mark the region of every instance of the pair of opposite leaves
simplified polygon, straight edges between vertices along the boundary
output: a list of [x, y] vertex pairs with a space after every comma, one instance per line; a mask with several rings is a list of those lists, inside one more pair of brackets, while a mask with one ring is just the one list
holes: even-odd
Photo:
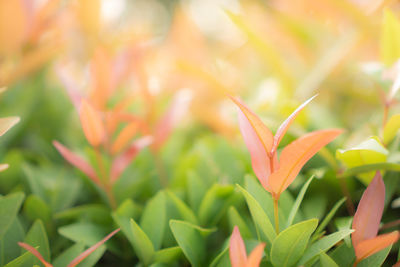
[[299, 106], [280, 126], [274, 136], [268, 128], [263, 123], [260, 118], [256, 115], [238, 98], [231, 96], [230, 97], [239, 108], [238, 118], [239, 120], [239, 127], [247, 147], [251, 155], [252, 167], [257, 177], [264, 188], [271, 193], [275, 200], [279, 199], [281, 194], [294, 180], [306, 162], [314, 156], [319, 150], [330, 142], [344, 131], [340, 129], [330, 129], [314, 131], [303, 136], [294, 141], [282, 149], [279, 160], [278, 161], [277, 150], [278, 146], [291, 124], [299, 113], [315, 96], [312, 97]]
[[[399, 238], [399, 232], [395, 231], [387, 234], [377, 235], [384, 208], [385, 192], [385, 186], [381, 175], [378, 171], [373, 180], [369, 185], [363, 194], [354, 217], [352, 225], [354, 231], [352, 234], [352, 242], [355, 252], [356, 258], [356, 262], [355, 266], [361, 261], [395, 243]], [[258, 267], [262, 258], [265, 245], [264, 243], [259, 244], [247, 257], [244, 243], [237, 226], [235, 226], [230, 241], [230, 259], [233, 267]], [[394, 266], [400, 266], [400, 262]]]

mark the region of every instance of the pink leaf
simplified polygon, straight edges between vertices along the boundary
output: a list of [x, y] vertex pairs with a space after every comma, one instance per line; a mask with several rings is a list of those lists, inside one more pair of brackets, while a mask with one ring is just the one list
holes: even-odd
[[280, 142], [284, 136], [290, 126], [294, 120], [303, 108], [317, 96], [318, 95], [315, 95], [309, 99], [299, 106], [285, 121], [281, 124], [276, 133], [274, 137], [273, 145], [271, 150], [271, 154], [274, 154]]
[[381, 219], [383, 213], [385, 196], [385, 186], [381, 175], [379, 170], [372, 181], [367, 188], [363, 194], [358, 206], [353, 220], [352, 227], [355, 230], [352, 234], [352, 242], [354, 247], [357, 247], [358, 244], [364, 240], [370, 239], [375, 237], [378, 232]]
[[230, 246], [229, 251], [230, 259], [232, 267], [245, 267], [247, 262], [246, 248], [245, 247], [244, 243], [237, 226], [235, 226], [232, 234], [230, 240]]
[[58, 142], [53, 140], [53, 144], [62, 156], [71, 164], [76, 167], [84, 173], [95, 183], [100, 186], [101, 182], [97, 176], [95, 170], [83, 159], [79, 156], [72, 152], [64, 146]]
[[27, 244], [22, 242], [18, 242], [18, 245], [22, 247], [30, 252], [43, 263], [45, 267], [53, 267], [53, 265], [46, 261], [40, 253], [40, 252], [36, 250], [36, 249], [31, 246]]
[[114, 160], [111, 167], [111, 181], [112, 183], [116, 182], [122, 173], [131, 162], [142, 149], [147, 146], [151, 144], [153, 139], [151, 136], [146, 136], [132, 143], [128, 149]]
[[262, 185], [265, 189], [269, 191], [269, 187], [268, 180], [270, 176], [271, 172], [271, 162], [267, 152], [264, 147], [262, 143], [258, 137], [256, 132], [249, 122], [249, 121], [240, 109], [238, 113], [239, 126], [244, 140], [249, 151], [251, 156], [252, 166], [254, 172]]
[[73, 260], [69, 263], [67, 267], [74, 267], [87, 257], [114, 235], [121, 230], [118, 228], [112, 232], [103, 239], [79, 255]]

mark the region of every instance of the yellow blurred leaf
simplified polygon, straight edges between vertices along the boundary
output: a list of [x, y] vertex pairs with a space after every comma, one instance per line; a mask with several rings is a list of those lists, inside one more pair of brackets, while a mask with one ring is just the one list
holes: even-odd
[[385, 125], [384, 127], [383, 134], [383, 140], [384, 144], [386, 144], [390, 143], [397, 133], [400, 127], [400, 114], [396, 114], [391, 117]]
[[19, 117], [7, 117], [5, 118], [0, 118], [0, 136], [4, 135], [7, 131], [17, 123], [21, 120], [20, 119]]
[[400, 58], [400, 22], [393, 13], [389, 10], [385, 10], [384, 15], [381, 34], [381, 42], [380, 46], [381, 60], [387, 65], [391, 65]]
[[[376, 137], [372, 137], [357, 146], [349, 149], [337, 149], [336, 154], [337, 159], [341, 160], [346, 167], [351, 168], [365, 165], [370, 164], [386, 162], [388, 153], [387, 149], [382, 145]], [[358, 175], [358, 177], [364, 184], [368, 185], [373, 178], [376, 172], [372, 171], [364, 173]]]

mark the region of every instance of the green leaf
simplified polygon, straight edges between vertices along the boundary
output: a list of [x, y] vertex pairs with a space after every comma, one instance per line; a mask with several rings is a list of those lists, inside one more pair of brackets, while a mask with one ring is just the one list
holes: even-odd
[[230, 265], [229, 252], [229, 240], [227, 240], [224, 245], [224, 247], [220, 253], [216, 256], [212, 262], [211, 261], [210, 267], [227, 266], [232, 266]]
[[141, 218], [140, 223], [141, 228], [146, 234], [152, 242], [154, 249], [157, 250], [161, 247], [161, 244], [164, 236], [166, 225], [166, 199], [164, 191], [160, 191], [152, 198], [148, 201]]
[[142, 211], [141, 207], [139, 206], [129, 198], [124, 201], [119, 206], [115, 212], [118, 216], [123, 216], [129, 218], [131, 218], [135, 220], [138, 219]]
[[98, 204], [86, 204], [88, 205], [83, 205], [68, 209], [61, 212], [56, 213], [54, 216], [55, 219], [67, 220], [68, 221], [73, 220], [73, 221], [77, 220], [88, 221], [98, 224], [107, 225], [111, 225], [112, 221], [110, 217], [109, 209], [106, 206]]
[[[33, 247], [38, 247], [37, 251], [38, 250], [46, 261], [50, 262], [50, 251], [49, 244], [47, 236], [46, 231], [43, 224], [40, 220], [36, 220], [28, 232], [24, 240], [24, 242], [32, 246]], [[39, 262], [36, 258], [35, 261], [36, 263], [40, 263]], [[25, 250], [21, 248], [22, 251], [26, 251]]]
[[170, 191], [168, 191], [167, 194], [168, 196], [175, 206], [184, 220], [197, 225], [198, 221], [195, 215], [191, 209], [179, 198], [173, 193]]
[[236, 207], [231, 206], [228, 211], [228, 216], [230, 224], [230, 228], [231, 230], [235, 227], [233, 226], [238, 226], [242, 237], [243, 238], [245, 239], [253, 237], [249, 229], [244, 221], [241, 216], [235, 208]]
[[[335, 220], [335, 224], [338, 230], [344, 230], [351, 229], [352, 226], [351, 226], [353, 218], [354, 217], [341, 217], [343, 218], [338, 218]], [[348, 236], [344, 238], [346, 245], [350, 247], [351, 245], [351, 240], [349, 236]]]
[[361, 261], [357, 266], [358, 267], [380, 266], [381, 266], [387, 257], [392, 247], [392, 245], [391, 245], [386, 248], [380, 251]]
[[24, 194], [22, 193], [14, 193], [0, 198], [0, 240], [1, 240], [13, 221], [15, 220], [16, 216], [24, 198]]
[[24, 212], [29, 219], [34, 220], [39, 219], [46, 223], [46, 222], [50, 221], [51, 217], [51, 211], [49, 207], [39, 196], [35, 195], [31, 195], [29, 196], [28, 196], [24, 204], [24, 209], [23, 207]]
[[229, 206], [233, 196], [234, 191], [234, 187], [230, 185], [226, 185], [214, 184], [207, 192], [202, 201], [199, 210], [198, 217], [199, 215], [199, 220], [202, 225], [213, 225], [217, 223], [220, 218], [224, 215], [225, 211]]
[[[28, 263], [31, 263], [34, 259], [34, 258], [33, 254], [28, 251], [27, 251], [20, 256], [16, 258], [10, 262], [5, 265], [4, 267], [14, 267], [29, 266]], [[29, 265], [32, 266], [32, 264]]]
[[348, 247], [344, 242], [343, 244], [334, 249], [329, 255], [339, 266], [351, 266], [355, 259], [355, 255], [353, 247], [352, 246]]
[[258, 231], [259, 235], [263, 234], [262, 235], [262, 241], [267, 241], [267, 244], [271, 244], [274, 240], [276, 237], [276, 233], [268, 217], [264, 211], [261, 206], [255, 199], [252, 195], [251, 195], [243, 188], [239, 185], [236, 185], [237, 187], [242, 193], [246, 200], [248, 206], [250, 210], [251, 215]]
[[[382, 145], [377, 137], [372, 137], [357, 146], [356, 147], [344, 150], [340, 149], [336, 151], [336, 157], [344, 163], [347, 168], [352, 168], [370, 164], [382, 163], [387, 161], [388, 152], [386, 148]], [[369, 171], [371, 172], [359, 173], [357, 177], [365, 184], [368, 185], [375, 175], [375, 171]]]
[[392, 12], [387, 9], [384, 12], [384, 16], [383, 20], [381, 38], [380, 37], [381, 42], [380, 47], [381, 60], [388, 66], [392, 65], [396, 61], [397, 61], [400, 56], [400, 22]]
[[315, 176], [311, 176], [303, 186], [299, 193], [293, 206], [291, 210], [288, 218], [286, 227], [288, 227], [292, 224], [295, 217], [302, 201], [307, 190], [314, 177]]
[[96, 264], [101, 258], [107, 249], [105, 245], [102, 245], [93, 252], [78, 265], [78, 267], [91, 267], [96, 266]]
[[206, 247], [205, 236], [209, 234], [215, 230], [211, 229], [207, 229], [196, 226], [187, 222], [175, 220], [170, 220], [170, 226], [173, 234], [178, 244], [181, 248], [187, 259], [188, 259], [192, 266], [197, 267], [206, 266]]
[[350, 234], [354, 231], [349, 229], [347, 230], [342, 230], [324, 237], [317, 241], [308, 248], [307, 249], [303, 255], [299, 262], [299, 265], [302, 265], [308, 262], [320, 254], [327, 251], [345, 237], [350, 235]]
[[153, 258], [155, 253], [152, 241], [150, 239], [146, 234], [132, 218], [130, 221], [130, 226], [131, 230], [130, 232], [130, 236], [128, 239], [132, 240], [132, 244], [138, 257], [144, 265], [148, 265], [153, 262]]
[[180, 247], [176, 246], [177, 247], [164, 248], [166, 249], [159, 250], [155, 253], [154, 262], [161, 263], [172, 263], [178, 259], [182, 256], [182, 250]]
[[0, 266], [2, 266], [21, 255], [21, 248], [18, 244], [18, 242], [23, 242], [25, 234], [24, 230], [17, 216], [0, 241]]
[[[83, 222], [79, 223], [72, 224], [65, 226], [59, 228], [58, 231], [61, 235], [75, 242], [81, 242], [87, 246], [91, 246], [95, 244], [99, 241], [103, 239], [110, 231], [106, 228], [92, 223]], [[116, 254], [120, 254], [120, 250], [119, 250], [115, 241], [114, 240], [110, 240], [105, 244], [110, 250]]]
[[322, 252], [319, 256], [320, 262], [321, 263], [321, 267], [339, 267], [333, 259], [329, 257], [326, 253]]
[[345, 202], [346, 198], [344, 197], [338, 201], [330, 211], [325, 217], [323, 221], [320, 224], [314, 234], [312, 239], [313, 241], [318, 238], [319, 238], [319, 236], [328, 224], [332, 219], [335, 214], [342, 204]]
[[342, 178], [360, 174], [360, 173], [373, 172], [375, 173], [378, 170], [396, 171], [400, 171], [400, 164], [387, 162], [382, 163], [370, 164], [347, 169], [339, 178]]
[[318, 223], [318, 219], [313, 219], [304, 221], [289, 227], [280, 233], [273, 242], [272, 245], [270, 254], [272, 265], [279, 267], [286, 267], [293, 266], [300, 258], [303, 254], [306, 248], [311, 235], [317, 227]]
[[56, 267], [64, 267], [68, 265], [71, 261], [81, 253], [84, 251], [84, 244], [82, 243], [76, 243], [76, 244], [72, 246], [60, 254], [53, 262], [53, 266]]
[[188, 174], [187, 182], [188, 200], [193, 211], [197, 212], [200, 206], [202, 200], [207, 191], [207, 189], [204, 183], [196, 173], [192, 171], [191, 170]]

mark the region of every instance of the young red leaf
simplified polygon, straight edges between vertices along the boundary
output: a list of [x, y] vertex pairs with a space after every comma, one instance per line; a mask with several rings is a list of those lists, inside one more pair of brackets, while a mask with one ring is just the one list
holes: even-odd
[[64, 146], [58, 142], [53, 140], [53, 144], [55, 147], [64, 158], [65, 159], [71, 164], [76, 167], [84, 173], [94, 182], [98, 185], [101, 185], [101, 182], [96, 173], [94, 169], [83, 159], [79, 156], [72, 152]]
[[274, 137], [273, 144], [271, 151], [271, 154], [274, 154], [280, 142], [284, 136], [290, 126], [294, 120], [303, 108], [317, 96], [318, 95], [314, 95], [314, 96], [310, 98], [302, 104], [285, 120], [279, 127]]
[[0, 136], [2, 136], [4, 134], [12, 127], [20, 121], [20, 118], [18, 117], [7, 117], [5, 118], [0, 118]]
[[262, 144], [264, 148], [268, 155], [272, 148], [274, 138], [272, 133], [264, 124], [257, 115], [252, 112], [240, 99], [232, 96], [229, 96], [232, 100], [239, 108], [255, 133], [259, 140]]
[[151, 144], [153, 139], [152, 137], [148, 136], [141, 138], [132, 143], [132, 145], [123, 153], [116, 158], [113, 162], [111, 168], [111, 181], [112, 183], [116, 182], [122, 173], [125, 169], [139, 152], [145, 147]]
[[87, 257], [114, 235], [121, 230], [118, 228], [112, 232], [103, 239], [91, 247], [89, 248], [79, 255], [69, 263], [67, 267], [74, 267]]
[[246, 250], [244, 243], [237, 226], [235, 226], [232, 234], [230, 240], [230, 246], [229, 251], [230, 259], [232, 267], [242, 267], [246, 266], [247, 261], [247, 257]]
[[279, 198], [280, 194], [291, 184], [307, 161], [312, 157], [323, 147], [329, 143], [343, 132], [339, 129], [330, 129], [326, 130], [315, 131], [305, 135], [294, 141], [284, 148], [280, 156], [280, 166], [278, 170], [272, 173], [269, 179], [269, 187], [275, 198]]
[[380, 251], [396, 242], [399, 238], [399, 234], [398, 230], [387, 234], [383, 234], [371, 239], [364, 240], [358, 243], [356, 247], [355, 248], [356, 257], [358, 261], [360, 261]]
[[262, 243], [255, 248], [253, 250], [250, 254], [247, 261], [246, 267], [258, 267], [260, 264], [263, 254], [265, 246], [265, 245], [266, 244]]
[[30, 252], [38, 259], [43, 263], [45, 267], [53, 267], [53, 265], [46, 261], [40, 253], [40, 252], [36, 250], [36, 249], [31, 246], [27, 244], [22, 242], [18, 242], [18, 245], [22, 247]]
[[99, 113], [98, 111], [94, 109], [90, 103], [85, 100], [82, 100], [80, 111], [80, 119], [84, 134], [85, 134], [86, 138], [91, 145], [95, 147], [99, 146], [102, 143], [105, 136], [105, 129]]
[[383, 213], [385, 196], [385, 186], [381, 175], [379, 170], [372, 181], [367, 188], [363, 194], [358, 206], [353, 220], [352, 227], [355, 230], [352, 234], [352, 239], [353, 247], [357, 247], [359, 243], [365, 240], [373, 238], [377, 235], [379, 228], [380, 221]]

